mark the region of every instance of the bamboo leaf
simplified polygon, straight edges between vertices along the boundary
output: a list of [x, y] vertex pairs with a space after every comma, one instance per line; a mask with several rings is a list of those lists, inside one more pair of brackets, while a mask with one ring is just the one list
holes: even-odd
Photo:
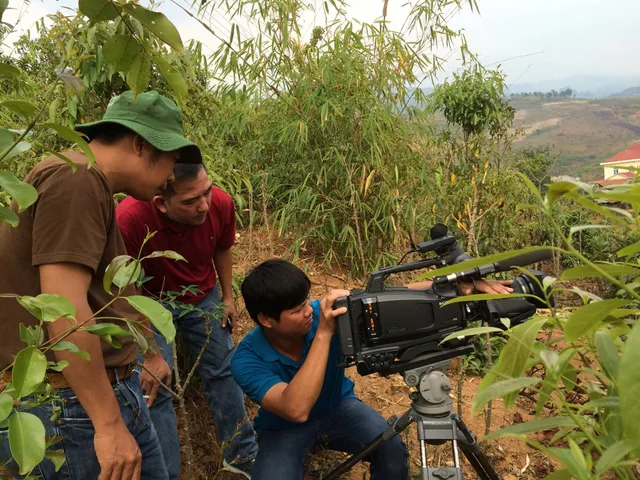
[[573, 427], [577, 428], [577, 426], [571, 417], [567, 416], [558, 416], [556, 417], [545, 418], [509, 426], [490, 433], [484, 437], [484, 440], [504, 436], [518, 436], [534, 432], [539, 432], [554, 429], [560, 427]]
[[75, 143], [80, 147], [87, 157], [89, 166], [92, 166], [95, 161], [95, 157], [92, 151], [89, 147], [87, 143], [82, 137], [81, 135], [65, 126], [55, 123], [48, 122], [42, 125], [43, 127], [50, 128], [57, 132], [62, 138], [68, 141]]
[[[564, 280], [595, 277], [601, 277], [601, 274], [593, 267], [589, 265], [582, 265], [564, 270], [561, 275], [561, 279]], [[606, 263], [596, 263], [597, 267], [607, 273], [614, 276], [621, 275], [640, 275], [640, 269], [625, 265]]]

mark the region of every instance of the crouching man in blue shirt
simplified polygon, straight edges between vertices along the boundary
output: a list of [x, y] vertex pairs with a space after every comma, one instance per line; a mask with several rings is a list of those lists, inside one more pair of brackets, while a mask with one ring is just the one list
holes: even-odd
[[[231, 370], [234, 378], [249, 398], [260, 405], [254, 428], [258, 435], [259, 448], [252, 475], [252, 480], [302, 480], [311, 455], [320, 447], [354, 454], [388, 428], [385, 419], [355, 396], [352, 382], [338, 365], [343, 360], [335, 330], [335, 318], [345, 312], [346, 308], [333, 310], [332, 306], [336, 298], [350, 294], [345, 290], [333, 290], [321, 300], [309, 301], [310, 280], [300, 269], [285, 260], [273, 259], [260, 264], [247, 275], [241, 288], [247, 310], [258, 326], [241, 341], [231, 361]], [[408, 453], [399, 435], [383, 444], [371, 454], [371, 480], [404, 480], [408, 478]]]

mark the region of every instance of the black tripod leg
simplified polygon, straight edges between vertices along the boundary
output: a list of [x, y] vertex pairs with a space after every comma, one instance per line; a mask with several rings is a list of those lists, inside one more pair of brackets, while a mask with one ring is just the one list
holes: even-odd
[[500, 480], [499, 477], [489, 462], [487, 457], [481, 449], [472, 433], [457, 414], [452, 414], [451, 418], [454, 420], [459, 430], [463, 433], [466, 438], [466, 442], [459, 442], [459, 446], [474, 469], [478, 474], [481, 480]]
[[412, 408], [399, 418], [391, 423], [388, 429], [366, 445], [351, 457], [339, 465], [327, 475], [322, 480], [336, 480], [342, 475], [380, 446], [384, 442], [394, 437], [415, 421]]

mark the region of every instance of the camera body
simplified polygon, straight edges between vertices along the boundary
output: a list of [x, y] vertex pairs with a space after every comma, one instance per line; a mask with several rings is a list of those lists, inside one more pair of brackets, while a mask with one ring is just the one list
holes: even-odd
[[540, 286], [546, 274], [532, 270], [513, 281], [514, 297], [483, 302], [466, 302], [443, 305], [449, 300], [461, 295], [458, 285], [454, 282], [423, 290], [384, 286], [386, 277], [395, 273], [410, 271], [436, 266], [441, 267], [471, 258], [462, 254], [455, 239], [448, 234], [444, 226], [445, 235], [414, 247], [414, 251], [425, 253], [432, 250], [438, 254], [437, 258], [416, 261], [391, 267], [386, 267], [371, 273], [365, 290], [352, 290], [349, 296], [337, 298], [334, 308], [346, 307], [348, 311], [336, 319], [342, 353], [347, 358], [346, 365], [356, 365], [359, 375], [366, 375], [376, 372], [383, 374], [403, 372], [408, 369], [431, 364], [469, 353], [474, 349], [465, 339], [455, 339], [442, 343], [443, 339], [455, 332], [464, 330], [470, 320], [485, 319], [490, 325], [504, 328], [500, 318], [509, 318], [512, 327], [523, 322], [535, 313], [537, 307], [546, 306], [541, 303], [533, 303], [522, 297], [517, 297], [517, 293], [530, 293], [543, 297]]

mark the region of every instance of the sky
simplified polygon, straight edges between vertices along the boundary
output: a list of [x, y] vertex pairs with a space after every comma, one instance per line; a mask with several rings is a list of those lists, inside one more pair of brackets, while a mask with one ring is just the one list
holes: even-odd
[[[470, 49], [477, 54], [485, 66], [499, 66], [507, 76], [507, 84], [536, 82], [578, 75], [640, 76], [640, 62], [636, 61], [635, 46], [638, 41], [637, 20], [640, 16], [640, 0], [477, 0], [479, 12], [472, 12], [467, 6], [450, 17], [450, 29], [463, 29]], [[3, 20], [12, 24], [22, 15], [15, 32], [5, 42], [9, 47], [18, 34], [33, 27], [38, 19], [65, 6], [76, 8], [78, 0], [31, 0], [26, 8], [23, 0], [9, 0], [11, 10], [5, 13]], [[217, 40], [199, 24], [169, 0], [155, 0], [158, 9], [167, 15], [177, 27], [183, 40], [196, 39], [213, 50], [218, 44]], [[350, 17], [358, 21], [371, 22], [381, 17], [384, 0], [348, 0]], [[392, 28], [400, 28], [408, 12], [406, 0], [389, 0], [388, 17]], [[229, 19], [221, 12], [216, 12], [208, 24], [226, 38], [229, 30]], [[453, 54], [445, 69], [447, 75], [459, 68], [458, 54]], [[306, 15], [305, 34], [314, 26], [314, 15]], [[255, 32], [253, 25], [245, 23], [245, 30]], [[306, 0], [312, 4], [320, 4], [320, 0]], [[185, 5], [191, 0], [174, 0]], [[148, 0], [141, 0], [143, 5], [149, 5]], [[315, 19], [322, 23], [321, 15]], [[439, 51], [443, 56], [448, 51]]]

